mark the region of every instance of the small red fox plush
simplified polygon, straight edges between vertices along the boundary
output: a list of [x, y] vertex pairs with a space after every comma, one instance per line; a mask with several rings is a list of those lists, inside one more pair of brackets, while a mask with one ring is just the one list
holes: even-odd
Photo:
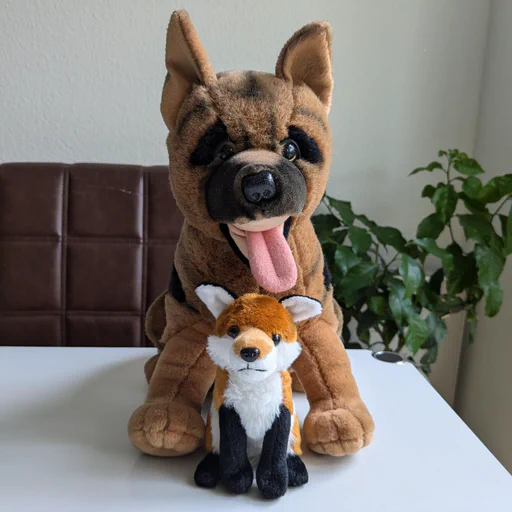
[[302, 453], [299, 423], [292, 398], [291, 377], [287, 370], [300, 354], [301, 346], [297, 340], [296, 323], [320, 314], [322, 310], [321, 302], [304, 296], [291, 296], [279, 300], [265, 295], [247, 294], [237, 298], [222, 287], [204, 283], [195, 290], [197, 294], [217, 320], [214, 334], [208, 338], [207, 350], [217, 369], [212, 404], [206, 427], [206, 448], [208, 453], [198, 466], [195, 475], [196, 485], [203, 487], [215, 487], [219, 480], [233, 493], [246, 493], [253, 483], [253, 463], [257, 465], [256, 476], [257, 485], [264, 497], [274, 499], [283, 496], [289, 486], [299, 486], [308, 482], [308, 473], [300, 457]]

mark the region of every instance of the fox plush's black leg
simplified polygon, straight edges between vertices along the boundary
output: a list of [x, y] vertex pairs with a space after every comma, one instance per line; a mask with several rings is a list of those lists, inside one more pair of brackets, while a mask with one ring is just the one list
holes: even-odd
[[308, 482], [308, 473], [305, 465], [299, 456], [295, 454], [292, 454], [287, 456], [288, 478], [288, 482], [289, 486], [296, 487], [301, 486]]
[[232, 408], [222, 405], [219, 410], [220, 444], [220, 450], [219, 459], [221, 479], [229, 491], [236, 494], [245, 493], [251, 487], [253, 480], [253, 470], [247, 455], [247, 436], [244, 428], [236, 411]]
[[198, 465], [194, 477], [196, 485], [200, 487], [212, 488], [216, 486], [220, 478], [219, 455], [214, 453], [208, 453]]
[[270, 499], [275, 499], [284, 495], [288, 487], [288, 468], [287, 459], [288, 443], [290, 432], [291, 418], [290, 413], [284, 405], [281, 405], [279, 415], [274, 421], [271, 428], [265, 435], [260, 459], [257, 470], [256, 478], [258, 487], [265, 498]]

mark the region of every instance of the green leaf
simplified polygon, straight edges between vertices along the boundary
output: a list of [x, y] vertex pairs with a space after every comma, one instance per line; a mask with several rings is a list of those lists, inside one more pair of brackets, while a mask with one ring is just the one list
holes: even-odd
[[454, 256], [454, 267], [452, 271], [447, 274], [447, 292], [450, 294], [457, 294], [462, 292], [466, 288], [476, 281], [477, 277], [477, 271], [476, 262], [473, 254], [464, 255], [463, 251], [459, 245], [455, 243], [451, 243], [446, 249]]
[[399, 252], [403, 251], [404, 248], [407, 242], [398, 229], [390, 227], [382, 227], [376, 226], [371, 229], [372, 232], [383, 245], [390, 245]]
[[438, 153], [438, 157], [440, 157], [447, 156], [447, 152], [444, 150], [439, 150]]
[[494, 316], [500, 311], [503, 295], [502, 290], [498, 280], [503, 270], [505, 262], [504, 256], [495, 249], [490, 247], [475, 245], [475, 255], [478, 271], [479, 282], [484, 292], [486, 299], [485, 310], [485, 314], [490, 317]]
[[344, 242], [347, 235], [348, 231], [347, 229], [343, 229], [335, 231], [329, 237], [330, 240], [337, 245], [342, 245]]
[[467, 238], [483, 245], [491, 245], [496, 243], [496, 238], [498, 238], [491, 223], [481, 216], [472, 214], [465, 214], [463, 215], [459, 215], [459, 221], [463, 228]]
[[318, 236], [323, 235], [330, 235], [334, 230], [340, 226], [339, 220], [331, 214], [319, 214], [312, 217], [312, 222], [316, 232]]
[[462, 189], [469, 198], [476, 199], [482, 188], [482, 183], [479, 178], [475, 177], [476, 176], [471, 176], [463, 181]]
[[427, 185], [423, 188], [421, 197], [426, 197], [431, 198], [435, 192], [436, 190], [436, 188], [432, 185], [428, 184], [430, 185]]
[[430, 372], [430, 365], [434, 364], [436, 362], [438, 354], [438, 345], [434, 344], [431, 348], [424, 353], [420, 360], [420, 363], [425, 366], [424, 370], [427, 374], [427, 376]]
[[482, 202], [477, 199], [473, 199], [468, 196], [463, 192], [459, 193], [459, 198], [463, 200], [464, 204], [468, 210], [472, 213], [476, 214], [483, 217], [487, 220], [491, 220], [491, 216], [488, 209]]
[[425, 320], [415, 313], [409, 315], [408, 322], [408, 328], [405, 337], [405, 343], [407, 348], [415, 355], [429, 336], [430, 331]]
[[424, 282], [424, 274], [422, 269], [416, 261], [410, 257], [402, 253], [401, 258], [401, 263], [399, 268], [399, 272], [405, 284], [405, 292], [404, 297], [409, 298], [418, 291]]
[[454, 213], [457, 205], [458, 195], [453, 186], [451, 185], [443, 185], [438, 188], [432, 197], [432, 201], [440, 217], [442, 222], [447, 223]]
[[512, 204], [511, 206], [506, 225], [506, 236], [504, 235], [505, 246], [506, 254], [511, 254], [512, 252]]
[[386, 285], [390, 288], [389, 301], [389, 306], [396, 322], [399, 326], [403, 326], [406, 322], [408, 315], [413, 312], [413, 307], [411, 299], [405, 299], [405, 287], [402, 281], [395, 278], [390, 278], [386, 280]]
[[443, 169], [442, 165], [439, 162], [435, 161], [429, 164], [425, 167], [420, 167], [413, 170], [409, 175], [413, 175], [418, 173], [424, 171], [432, 172], [435, 169]]
[[447, 328], [445, 321], [434, 313], [430, 313], [426, 320], [428, 328], [429, 328], [430, 336], [438, 343], [442, 342], [446, 336]]
[[382, 317], [386, 316], [387, 307], [388, 303], [386, 299], [381, 296], [373, 296], [368, 299], [368, 308], [376, 314]]
[[352, 210], [351, 203], [347, 201], [343, 201], [329, 197], [328, 199], [330, 204], [339, 214], [344, 223], [348, 226], [352, 226], [353, 223], [356, 217]]
[[476, 160], [469, 158], [458, 160], [453, 165], [456, 170], [462, 174], [468, 176], [473, 176], [484, 173], [484, 171]]
[[350, 247], [346, 246], [340, 246], [336, 249], [334, 258], [337, 266], [341, 271], [344, 276], [348, 271], [362, 261], [358, 256], [354, 254]]
[[419, 225], [417, 231], [417, 238], [428, 238], [437, 239], [444, 229], [445, 224], [437, 213], [433, 213], [422, 220]]
[[363, 254], [367, 252], [370, 247], [372, 243], [372, 239], [370, 235], [367, 231], [361, 228], [353, 226], [348, 230], [348, 236], [351, 242], [354, 251], [358, 254]]
[[363, 261], [350, 268], [340, 283], [344, 293], [348, 295], [353, 293], [374, 283], [377, 274], [379, 270], [379, 266], [372, 262], [365, 262]]
[[478, 195], [477, 199], [485, 204], [497, 202], [504, 197], [512, 193], [512, 174], [506, 174], [506, 175], [494, 177], [485, 184]]
[[452, 271], [454, 266], [453, 255], [448, 251], [437, 246], [435, 240], [428, 238], [416, 239], [416, 244], [430, 254], [439, 258], [440, 258], [446, 271], [448, 272]]
[[357, 329], [356, 331], [358, 336], [361, 337], [361, 334], [368, 331], [373, 327], [379, 322], [379, 317], [372, 311], [368, 309], [363, 312], [360, 316], [358, 322]]
[[357, 215], [356, 217], [361, 223], [370, 228], [376, 227], [377, 225], [374, 221], [370, 220], [366, 215]]

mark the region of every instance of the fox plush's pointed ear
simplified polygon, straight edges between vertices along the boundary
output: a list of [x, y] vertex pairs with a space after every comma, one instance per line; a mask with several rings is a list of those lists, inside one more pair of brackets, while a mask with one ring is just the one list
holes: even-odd
[[295, 83], [303, 83], [309, 86], [329, 112], [333, 87], [332, 68], [332, 42], [331, 27], [327, 22], [317, 21], [304, 26], [293, 35], [281, 50], [276, 66], [276, 76]]
[[165, 57], [166, 61], [167, 74], [164, 84], [161, 105], [161, 112], [169, 131], [174, 128], [180, 107], [194, 84], [210, 85], [216, 81], [216, 76], [205, 51], [187, 12], [183, 10], [173, 11], [167, 32], [166, 51]]
[[227, 306], [236, 300], [236, 297], [227, 290], [221, 286], [210, 284], [201, 284], [195, 289], [196, 293], [201, 300], [207, 307], [214, 317], [217, 319]]
[[322, 306], [320, 302], [315, 299], [309, 297], [298, 295], [293, 295], [295, 296], [285, 297], [279, 301], [292, 315], [294, 322], [297, 323], [321, 314], [322, 310]]

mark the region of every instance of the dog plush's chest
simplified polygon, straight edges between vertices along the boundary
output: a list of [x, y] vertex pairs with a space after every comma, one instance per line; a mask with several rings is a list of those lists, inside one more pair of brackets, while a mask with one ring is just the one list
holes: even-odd
[[278, 373], [263, 381], [255, 383], [245, 382], [235, 378], [230, 378], [224, 393], [225, 399], [225, 405], [233, 407], [237, 412], [249, 438], [256, 440], [263, 439], [264, 435], [271, 427], [273, 422], [278, 415], [280, 406], [283, 400], [282, 393], [282, 381], [281, 374]]

